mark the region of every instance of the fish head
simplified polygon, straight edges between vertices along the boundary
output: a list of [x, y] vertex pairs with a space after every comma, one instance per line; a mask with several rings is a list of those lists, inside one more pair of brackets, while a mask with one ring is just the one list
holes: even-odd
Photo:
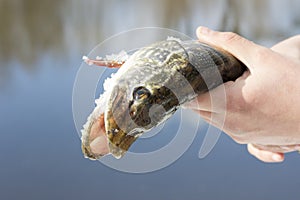
[[114, 157], [119, 158], [125, 154], [134, 141], [146, 131], [151, 129], [167, 119], [175, 112], [179, 103], [175, 95], [167, 87], [157, 84], [139, 85], [130, 90], [127, 86], [131, 84], [117, 84], [112, 91], [110, 101], [109, 99], [109, 104], [105, 113], [105, 127], [109, 143], [110, 152]]
[[[116, 158], [121, 158], [128, 150], [135, 140], [145, 132], [153, 128], [168, 119], [176, 110], [180, 104], [178, 98], [173, 92], [176, 87], [180, 83], [179, 79], [172, 75], [177, 70], [172, 66], [181, 66], [187, 63], [187, 55], [180, 45], [175, 41], [166, 41], [142, 49], [134, 53], [124, 64], [113, 77], [113, 81], [108, 84], [110, 88], [106, 92], [106, 99], [104, 107], [104, 116], [103, 123], [106, 127], [101, 129], [101, 134], [105, 133], [106, 139], [107, 147], [103, 148], [97, 147], [97, 157], [110, 153]], [[85, 155], [95, 154], [92, 149], [84, 148], [87, 149]], [[86, 139], [87, 142], [85, 147], [93, 143]], [[99, 140], [99, 144], [103, 145], [103, 140]], [[88, 130], [86, 135], [93, 135]]]

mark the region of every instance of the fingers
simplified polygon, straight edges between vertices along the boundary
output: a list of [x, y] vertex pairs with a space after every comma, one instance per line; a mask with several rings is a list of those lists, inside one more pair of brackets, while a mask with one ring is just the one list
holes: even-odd
[[271, 49], [283, 55], [300, 60], [300, 35], [299, 35], [292, 37], [285, 40], [281, 42], [280, 42], [272, 47]]
[[247, 66], [250, 70], [251, 71], [253, 67], [252, 61], [256, 59], [258, 50], [262, 49], [263, 47], [256, 44], [234, 33], [228, 32], [221, 32], [213, 31], [205, 27], [199, 27], [197, 30], [197, 35], [200, 41], [206, 43], [219, 47], [231, 53], [232, 54], [242, 62], [247, 65]]
[[197, 97], [193, 100], [189, 102], [184, 105], [185, 107], [190, 109], [206, 111], [217, 112], [224, 112], [226, 109], [226, 92], [232, 84], [234, 82], [228, 82], [208, 92], [202, 94]]
[[247, 79], [250, 74], [249, 71], [245, 71], [243, 75], [234, 81], [229, 81], [221, 85], [210, 91], [200, 95], [193, 100], [184, 104], [184, 107], [187, 108], [195, 110], [208, 111], [218, 113], [223, 113], [234, 108], [231, 107], [237, 107], [243, 100], [242, 92], [242, 88], [245, 84], [245, 80]]
[[298, 151], [300, 150], [300, 146], [299, 144], [285, 145], [264, 145], [256, 144], [254, 145], [254, 144], [252, 145], [258, 149], [269, 151], [281, 153], [286, 153], [291, 152]]
[[249, 153], [251, 154], [258, 159], [264, 162], [282, 162], [284, 159], [284, 154], [282, 153], [275, 153], [270, 151], [262, 150], [259, 149], [254, 146], [252, 145], [254, 144], [249, 144], [247, 145]]

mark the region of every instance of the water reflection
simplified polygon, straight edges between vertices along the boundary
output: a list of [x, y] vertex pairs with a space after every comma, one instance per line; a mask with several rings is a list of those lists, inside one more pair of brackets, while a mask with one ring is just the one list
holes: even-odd
[[14, 0], [2, 0], [0, 3], [0, 29], [1, 33], [0, 42], [0, 57], [2, 61], [8, 61], [16, 59], [25, 67], [30, 71], [39, 66], [34, 65], [34, 61], [44, 53], [50, 51], [58, 54], [62, 53], [63, 29], [63, 19], [61, 9], [61, 5], [63, 1], [55, 0], [57, 1], [47, 1], [31, 0], [22, 1]]
[[87, 1], [75, 0], [71, 1], [47, 0], [42, 2], [38, 0], [28, 0], [24, 1], [14, 0], [2, 0], [0, 3], [0, 28], [1, 32], [0, 43], [0, 59], [4, 62], [16, 60], [29, 70], [39, 67], [34, 65], [34, 61], [40, 57], [42, 52], [49, 52], [57, 56], [64, 56], [84, 47], [89, 48], [111, 35], [130, 28], [146, 26], [158, 26], [170, 28], [178, 30], [190, 35], [194, 35], [194, 29], [200, 24], [207, 25], [213, 28], [223, 30], [230, 30], [244, 35], [254, 40], [259, 40], [266, 38], [270, 38], [275, 39], [299, 31], [300, 15], [296, 8], [300, 6], [299, 1], [293, 0], [286, 1], [283, 3], [273, 0], [258, 0], [250, 1], [228, 0], [204, 0], [200, 1], [190, 0], [162, 0], [146, 1], [130, 0], [126, 1], [118, 0], [111, 1], [105, 0], [100, 1], [94, 0]]

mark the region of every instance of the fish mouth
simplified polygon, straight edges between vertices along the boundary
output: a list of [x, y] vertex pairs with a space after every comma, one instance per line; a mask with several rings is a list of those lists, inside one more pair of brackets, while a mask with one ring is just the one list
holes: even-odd
[[118, 159], [124, 156], [124, 155], [135, 141], [141, 135], [146, 131], [149, 130], [172, 115], [176, 111], [176, 107], [178, 104], [178, 100], [174, 94], [169, 89], [161, 87], [159, 90], [153, 88], [153, 94], [158, 95], [161, 104], [155, 103], [156, 97], [154, 95], [152, 100], [143, 102], [141, 109], [136, 117], [133, 116], [130, 110], [132, 101], [131, 91], [127, 89], [126, 84], [120, 84], [112, 88], [110, 96], [105, 105], [105, 112], [98, 114], [96, 107], [91, 116], [97, 116], [90, 120], [89, 126], [82, 137], [82, 150], [85, 156], [93, 160], [98, 159], [108, 154], [111, 154]]
[[85, 157], [93, 160], [97, 160], [106, 155], [111, 154], [118, 159], [124, 156], [132, 144], [145, 130], [139, 128], [131, 118], [129, 114], [128, 107], [128, 100], [125, 94], [126, 88], [121, 89], [117, 87], [112, 91], [111, 100], [107, 103], [106, 107], [105, 112], [100, 113], [97, 111], [97, 107], [94, 109], [82, 131], [82, 151]]
[[133, 121], [129, 113], [129, 102], [130, 97], [127, 93], [126, 87], [116, 86], [113, 90], [111, 97], [108, 104], [108, 108], [105, 113], [105, 125], [106, 133], [108, 138], [108, 142], [110, 153], [116, 158], [120, 158], [127, 152], [130, 147], [135, 141], [145, 130], [138, 129], [138, 125]]
[[[133, 118], [130, 114], [130, 107], [132, 100], [127, 98], [125, 91], [125, 89], [120, 90], [118, 86], [112, 94], [106, 108], [105, 113], [100, 114], [97, 118], [91, 121], [87, 130], [82, 137], [82, 150], [85, 156], [86, 157], [95, 160], [100, 158], [108, 154], [111, 154], [118, 159], [124, 156], [124, 155], [136, 140], [141, 135], [146, 131], [149, 130], [161, 122], [166, 120], [168, 118], [177, 110], [178, 100], [174, 94], [166, 89], [159, 88], [163, 92], [164, 97], [159, 100], [164, 103], [160, 104], [156, 104], [151, 101], [147, 103], [143, 104], [143, 112], [139, 115]], [[97, 112], [97, 108], [93, 112]], [[92, 112], [91, 116], [93, 116]]]
[[[137, 139], [138, 135], [143, 133], [143, 131], [139, 131], [133, 130], [134, 134], [129, 134], [119, 129], [117, 124], [112, 122], [109, 124], [112, 128], [105, 132], [104, 119], [104, 114], [101, 114], [98, 119], [95, 120], [90, 123], [86, 134], [82, 136], [82, 151], [85, 157], [93, 160], [97, 160], [106, 155], [111, 154], [118, 159], [124, 156], [124, 155], [135, 140]], [[112, 121], [113, 119], [109, 120]]]

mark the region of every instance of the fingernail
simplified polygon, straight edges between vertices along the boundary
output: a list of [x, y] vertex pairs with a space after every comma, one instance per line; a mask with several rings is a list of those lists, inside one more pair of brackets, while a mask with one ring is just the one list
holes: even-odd
[[273, 155], [272, 156], [272, 160], [278, 162], [282, 161], [283, 160], [281, 155], [275, 154]]
[[206, 35], [210, 33], [211, 31], [212, 30], [206, 27], [199, 27], [199, 29], [198, 29], [200, 33]]

